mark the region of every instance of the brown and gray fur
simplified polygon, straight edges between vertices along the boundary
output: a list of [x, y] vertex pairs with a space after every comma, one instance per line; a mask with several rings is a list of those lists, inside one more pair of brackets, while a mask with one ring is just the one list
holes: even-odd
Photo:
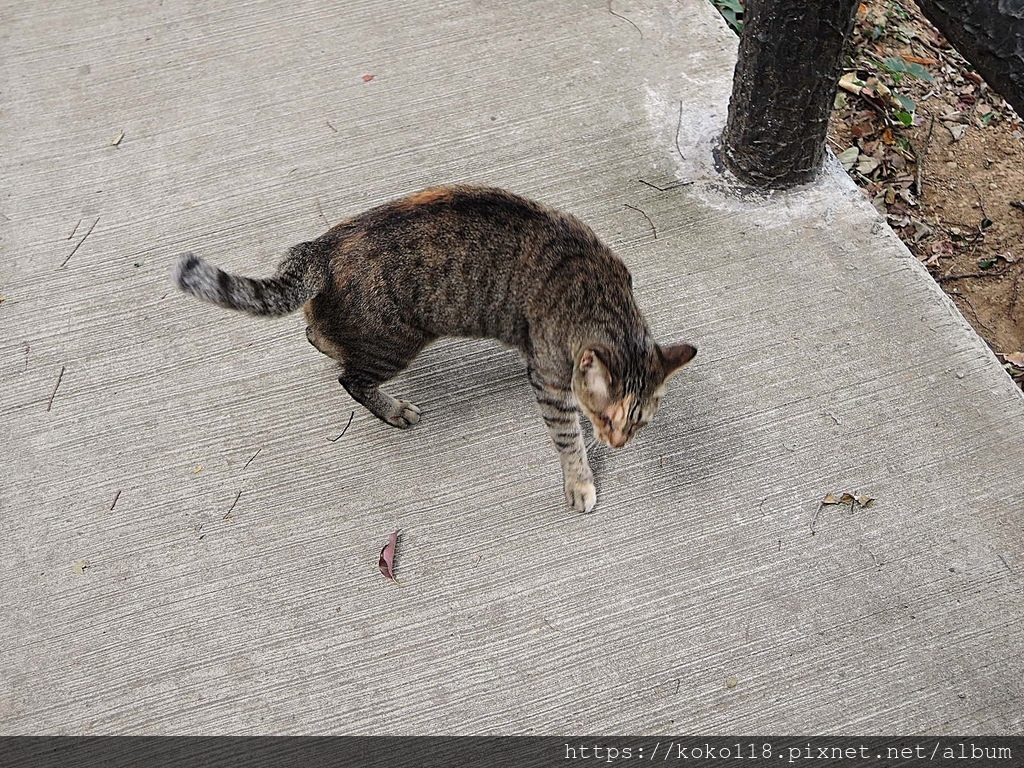
[[304, 308], [311, 345], [341, 363], [340, 382], [352, 397], [384, 422], [403, 429], [420, 421], [420, 409], [378, 388], [408, 366], [423, 348], [441, 336], [492, 337], [519, 350], [527, 361], [528, 375], [543, 419], [560, 457], [567, 501], [573, 509], [590, 512], [597, 499], [578, 414], [580, 409], [593, 424], [596, 436], [611, 447], [622, 447], [657, 411], [667, 378], [692, 359], [697, 349], [685, 343], [662, 347], [655, 343], [632, 294], [630, 274], [624, 264], [577, 218], [499, 189], [462, 186], [432, 188], [380, 206], [338, 224], [317, 239], [292, 247], [272, 278], [254, 279], [231, 275], [190, 254], [181, 258], [174, 277], [182, 290], [213, 304], [265, 316], [278, 316]]

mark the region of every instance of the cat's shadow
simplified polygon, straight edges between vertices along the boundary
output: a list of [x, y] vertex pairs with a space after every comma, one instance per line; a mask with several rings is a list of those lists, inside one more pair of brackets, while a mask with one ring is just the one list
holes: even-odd
[[404, 372], [383, 388], [406, 394], [421, 407], [437, 414], [446, 422], [460, 423], [483, 418], [507, 418], [510, 410], [521, 416], [525, 412], [535, 413], [534, 402], [527, 377], [525, 363], [517, 352], [491, 340], [482, 339], [445, 338], [439, 340], [423, 351]]

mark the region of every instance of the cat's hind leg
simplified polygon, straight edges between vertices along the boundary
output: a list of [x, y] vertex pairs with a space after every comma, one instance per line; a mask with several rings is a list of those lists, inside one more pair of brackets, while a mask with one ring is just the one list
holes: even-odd
[[375, 338], [371, 347], [363, 344], [344, 345], [345, 353], [339, 382], [353, 398], [386, 423], [399, 428], [406, 428], [420, 422], [421, 410], [410, 402], [396, 398], [380, 389], [380, 385], [392, 378], [406, 367], [433, 338], [410, 331], [400, 339]]
[[353, 398], [381, 420], [388, 424], [400, 428], [407, 428], [419, 422], [421, 418], [421, 410], [410, 402], [393, 397], [379, 388], [380, 382], [377, 378], [360, 371], [350, 371], [346, 365], [346, 370], [339, 378], [339, 382]]
[[559, 456], [563, 475], [565, 498], [570, 507], [579, 512], [590, 512], [596, 504], [597, 497], [593, 474], [589, 465], [578, 412], [573, 393], [553, 384], [531, 366], [528, 371], [530, 383], [534, 390], [541, 416]]

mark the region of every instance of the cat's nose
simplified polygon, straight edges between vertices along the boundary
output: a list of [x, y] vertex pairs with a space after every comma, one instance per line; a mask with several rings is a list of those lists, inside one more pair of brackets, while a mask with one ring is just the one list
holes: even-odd
[[613, 432], [609, 437], [609, 444], [614, 448], [620, 448], [628, 444], [629, 438], [624, 432]]

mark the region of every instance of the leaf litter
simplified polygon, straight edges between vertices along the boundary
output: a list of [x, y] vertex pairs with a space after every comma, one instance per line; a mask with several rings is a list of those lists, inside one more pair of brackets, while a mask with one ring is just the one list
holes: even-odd
[[1017, 383], [1024, 387], [1024, 373], [1004, 358], [1019, 351], [1024, 332], [1024, 258], [1024, 202], [1019, 199], [1024, 182], [1024, 121], [974, 70], [909, 0], [869, 0], [860, 4], [830, 126], [829, 142], [840, 163], [914, 255], [925, 265], [975, 328], [1002, 357], [1008, 371]]
[[[1024, 123], [1011, 106], [995, 93], [910, 0], [865, 0], [859, 5], [827, 138], [840, 163], [909, 249], [928, 269], [978, 332], [997, 353], [1015, 353], [1024, 337], [1024, 259], [1020, 259], [1024, 241]], [[746, 0], [710, 0], [736, 32], [742, 32]], [[1024, 389], [1024, 372], [1007, 367], [1015, 382]], [[1014, 260], [999, 259], [1000, 253], [1010, 253]], [[1005, 261], [1007, 269], [994, 270]]]

